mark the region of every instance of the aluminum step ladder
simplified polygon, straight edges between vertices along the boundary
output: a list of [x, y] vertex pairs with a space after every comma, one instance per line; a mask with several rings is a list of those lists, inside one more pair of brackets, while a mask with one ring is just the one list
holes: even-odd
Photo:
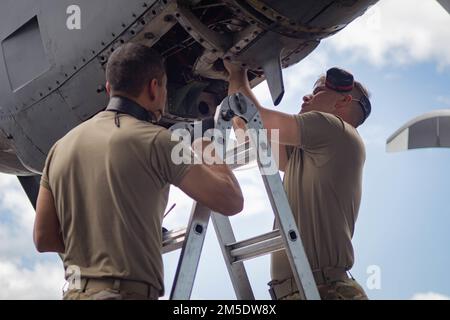
[[[300, 235], [287, 199], [278, 170], [266, 164], [275, 164], [266, 135], [257, 134], [263, 127], [262, 120], [256, 107], [248, 98], [239, 93], [226, 98], [216, 112], [215, 121], [215, 128], [222, 134], [213, 138], [217, 152], [222, 149], [222, 159], [228, 159], [232, 157], [249, 160], [252, 156], [256, 159], [279, 229], [242, 241], [236, 241], [229, 218], [214, 212], [199, 203], [194, 202], [189, 222], [187, 228], [165, 234], [163, 242], [163, 254], [181, 248], [182, 249], [170, 297], [175, 300], [186, 300], [190, 299], [208, 225], [211, 218], [235, 292], [237, 300], [255, 300], [244, 264], [245, 260], [251, 259], [280, 250], [285, 250], [287, 255], [302, 299], [319, 300], [320, 298], [309, 263], [302, 244]], [[234, 116], [245, 120], [247, 132], [250, 138], [248, 142], [230, 152], [225, 152]], [[240, 161], [235, 161], [229, 166], [233, 169], [241, 167], [244, 162]], [[193, 130], [193, 124], [184, 124], [189, 127]], [[180, 124], [175, 127], [180, 128]]]

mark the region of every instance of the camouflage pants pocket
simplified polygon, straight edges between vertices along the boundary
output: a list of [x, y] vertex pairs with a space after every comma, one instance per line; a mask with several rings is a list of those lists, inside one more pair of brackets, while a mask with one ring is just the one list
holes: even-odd
[[[339, 281], [333, 283], [329, 285], [323, 285], [318, 287], [319, 292], [322, 300], [369, 300], [364, 290], [356, 281], [352, 279], [347, 280]], [[298, 291], [280, 299], [281, 300], [299, 300], [301, 299], [300, 295]]]
[[325, 300], [369, 300], [364, 290], [356, 281], [352, 279], [347, 280], [339, 281], [333, 283], [329, 285], [321, 286], [318, 288], [322, 299]]

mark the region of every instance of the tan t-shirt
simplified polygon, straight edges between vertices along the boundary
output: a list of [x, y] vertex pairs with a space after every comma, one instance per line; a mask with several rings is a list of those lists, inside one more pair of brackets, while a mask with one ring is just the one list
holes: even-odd
[[95, 278], [110, 277], [145, 282], [164, 292], [162, 255], [162, 218], [167, 204], [170, 184], [178, 185], [189, 169], [189, 165], [175, 165], [171, 160], [172, 147], [178, 142], [172, 142], [169, 131], [161, 127], [139, 120], [127, 115], [120, 115], [120, 129], [114, 124], [115, 112], [103, 112], [73, 130], [55, 144], [48, 156], [40, 184], [53, 192], [66, 250], [63, 260], [66, 270], [71, 265], [80, 267], [82, 276]]
[[[285, 170], [284, 185], [290, 205], [294, 214], [309, 261], [313, 270], [327, 267], [342, 267], [348, 270], [353, 266], [354, 260], [353, 248], [351, 242], [360, 204], [361, 195], [363, 166], [365, 161], [365, 150], [364, 145], [356, 129], [336, 116], [330, 114], [318, 112], [310, 112], [296, 116], [301, 135], [302, 144], [299, 148], [287, 147], [289, 160]], [[283, 250], [272, 254], [272, 279], [281, 280], [292, 277], [292, 272], [286, 255]]]

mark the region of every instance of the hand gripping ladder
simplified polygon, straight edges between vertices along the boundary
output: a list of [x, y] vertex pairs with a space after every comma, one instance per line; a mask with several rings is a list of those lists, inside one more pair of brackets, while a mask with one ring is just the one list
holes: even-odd
[[[170, 298], [177, 300], [186, 300], [190, 298], [210, 217], [211, 217], [237, 299], [242, 300], [255, 300], [254, 296], [243, 261], [254, 258], [280, 250], [286, 251], [302, 299], [312, 299], [319, 300], [320, 298], [308, 260], [304, 250], [299, 232], [286, 196], [278, 170], [268, 168], [266, 159], [262, 159], [262, 155], [269, 155], [272, 165], [274, 160], [265, 134], [265, 139], [261, 139], [260, 129], [264, 129], [260, 115], [256, 107], [248, 98], [241, 94], [237, 94], [228, 97], [224, 100], [216, 113], [215, 120], [215, 128], [222, 133], [214, 139], [216, 151], [225, 149], [229, 134], [232, 127], [232, 119], [237, 116], [244, 120], [250, 140], [246, 145], [256, 150], [256, 159], [279, 229], [242, 241], [236, 241], [229, 218], [214, 212], [199, 203], [194, 202], [189, 223], [185, 230], [173, 231], [165, 234], [163, 242], [163, 253], [169, 252], [182, 247]], [[234, 163], [230, 167], [235, 169], [241, 166]], [[244, 153], [248, 159], [249, 149], [245, 149]], [[183, 124], [187, 127], [193, 128], [193, 124]], [[227, 158], [224, 150], [222, 155]]]

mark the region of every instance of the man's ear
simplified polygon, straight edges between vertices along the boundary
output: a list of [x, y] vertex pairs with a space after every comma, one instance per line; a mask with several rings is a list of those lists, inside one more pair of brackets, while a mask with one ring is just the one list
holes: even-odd
[[106, 91], [108, 95], [111, 95], [111, 87], [109, 82], [107, 80], [106, 84], [105, 89], [106, 87]]
[[348, 94], [343, 96], [338, 100], [336, 104], [337, 108], [341, 107], [345, 107], [349, 105], [353, 100], [353, 99], [352, 95]]
[[159, 83], [158, 83], [157, 79], [152, 79], [149, 84], [148, 87], [149, 92], [149, 96], [150, 100], [155, 101], [153, 100], [157, 99]]

